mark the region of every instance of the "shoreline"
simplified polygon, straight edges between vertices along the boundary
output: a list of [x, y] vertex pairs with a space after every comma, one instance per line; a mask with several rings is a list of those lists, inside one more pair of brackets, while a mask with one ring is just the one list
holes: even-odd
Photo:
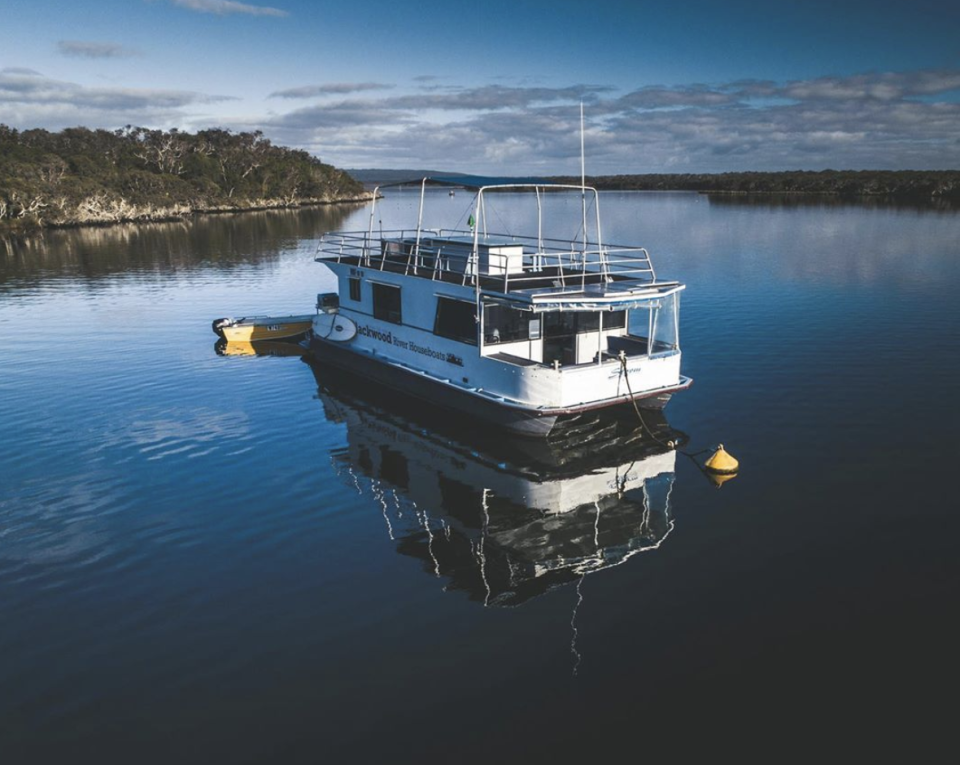
[[208, 215], [240, 214], [244, 213], [289, 210], [345, 204], [364, 204], [370, 201], [370, 193], [357, 196], [331, 200], [309, 198], [293, 202], [278, 200], [274, 203], [265, 200], [261, 203], [241, 206], [180, 207], [162, 208], [156, 211], [117, 217], [105, 217], [87, 220], [72, 220], [57, 222], [12, 219], [8, 222], [0, 220], [0, 237], [33, 236], [48, 231], [87, 228], [107, 228], [113, 226], [129, 224], [150, 224], [179, 222], [195, 216]]

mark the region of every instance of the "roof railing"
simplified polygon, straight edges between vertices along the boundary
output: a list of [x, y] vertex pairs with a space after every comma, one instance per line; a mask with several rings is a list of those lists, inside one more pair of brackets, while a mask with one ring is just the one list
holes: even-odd
[[[544, 290], [547, 284], [560, 292], [586, 289], [588, 285], [634, 280], [656, 282], [656, 274], [646, 248], [602, 244], [600, 233], [599, 192], [591, 187], [528, 181], [481, 179], [474, 183], [458, 178], [425, 178], [420, 181], [420, 203], [416, 228], [378, 232], [374, 238], [374, 217], [379, 188], [374, 191], [368, 230], [364, 232], [338, 232], [325, 235], [318, 246], [317, 260], [347, 260], [380, 270], [401, 270], [405, 274], [438, 280], [455, 278], [463, 284], [487, 289], [491, 281], [502, 277], [502, 292], [531, 288]], [[556, 190], [574, 191], [593, 194], [596, 211], [595, 242], [587, 236], [585, 206], [581, 241], [574, 242], [543, 238], [543, 194]], [[426, 184], [435, 182], [464, 185], [477, 190], [470, 230], [432, 230], [422, 228]], [[537, 233], [536, 237], [489, 233], [487, 229], [485, 192], [535, 190], [537, 213]], [[519, 265], [509, 262], [512, 255], [502, 258], [498, 266], [492, 267], [489, 259], [500, 255], [484, 252], [487, 264], [484, 273], [482, 249], [505, 244], [522, 245], [522, 257]]]

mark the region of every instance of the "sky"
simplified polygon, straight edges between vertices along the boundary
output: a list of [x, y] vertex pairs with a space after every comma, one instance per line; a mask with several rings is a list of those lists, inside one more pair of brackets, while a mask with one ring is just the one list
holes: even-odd
[[81, 126], [110, 129], [131, 125], [153, 128], [259, 130], [275, 143], [300, 148], [340, 168], [424, 169], [485, 174], [580, 174], [580, 104], [585, 114], [584, 142], [588, 174], [848, 169], [960, 169], [960, 3], [933, 1], [806, 0], [787, 4], [773, 0], [573, 1], [510, 0], [458, 3], [451, 0], [337, 0], [250, 2], [229, 0], [0, 0], [0, 122], [19, 129]]

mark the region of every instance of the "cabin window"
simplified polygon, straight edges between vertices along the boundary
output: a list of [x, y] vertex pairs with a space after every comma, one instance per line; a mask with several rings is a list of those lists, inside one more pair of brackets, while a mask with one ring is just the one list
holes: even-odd
[[476, 345], [477, 341], [477, 326], [474, 303], [447, 298], [439, 297], [437, 303], [437, 307], [434, 331], [436, 335], [465, 343]]
[[535, 337], [539, 337], [540, 327], [539, 320], [530, 313], [495, 304], [485, 306], [484, 323], [484, 339], [486, 343], [521, 341], [531, 339], [531, 330]]
[[626, 325], [626, 311], [612, 311], [603, 313], [603, 330], [614, 329], [623, 329]]
[[361, 300], [361, 279], [352, 277], [348, 279], [349, 291], [349, 296], [350, 300], [358, 302]]
[[401, 291], [399, 287], [377, 283], [372, 283], [373, 313], [375, 318], [397, 324], [402, 324], [401, 299]]
[[544, 314], [544, 336], [547, 338], [558, 337], [576, 334], [576, 314], [571, 312], [553, 312]]
[[660, 299], [652, 300], [639, 307], [631, 309], [629, 313], [629, 335], [648, 340], [649, 353], [660, 353], [679, 349], [678, 332], [678, 299], [679, 295], [675, 293]]
[[653, 352], [665, 352], [679, 349], [678, 328], [678, 313], [679, 293], [675, 293], [655, 302], [654, 307], [651, 337], [653, 341]]
[[[559, 312], [545, 314], [545, 337], [561, 337], [592, 332], [597, 332], [600, 328], [600, 312], [594, 311], [584, 311], [580, 312]], [[603, 312], [603, 331], [624, 328], [626, 319], [624, 311]]]

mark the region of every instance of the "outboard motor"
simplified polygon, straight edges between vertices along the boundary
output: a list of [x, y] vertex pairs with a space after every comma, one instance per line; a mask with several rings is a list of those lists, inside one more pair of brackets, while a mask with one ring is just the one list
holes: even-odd
[[220, 318], [214, 320], [212, 323], [212, 331], [222, 339], [225, 339], [222, 327], [229, 326], [234, 322], [231, 318]]

